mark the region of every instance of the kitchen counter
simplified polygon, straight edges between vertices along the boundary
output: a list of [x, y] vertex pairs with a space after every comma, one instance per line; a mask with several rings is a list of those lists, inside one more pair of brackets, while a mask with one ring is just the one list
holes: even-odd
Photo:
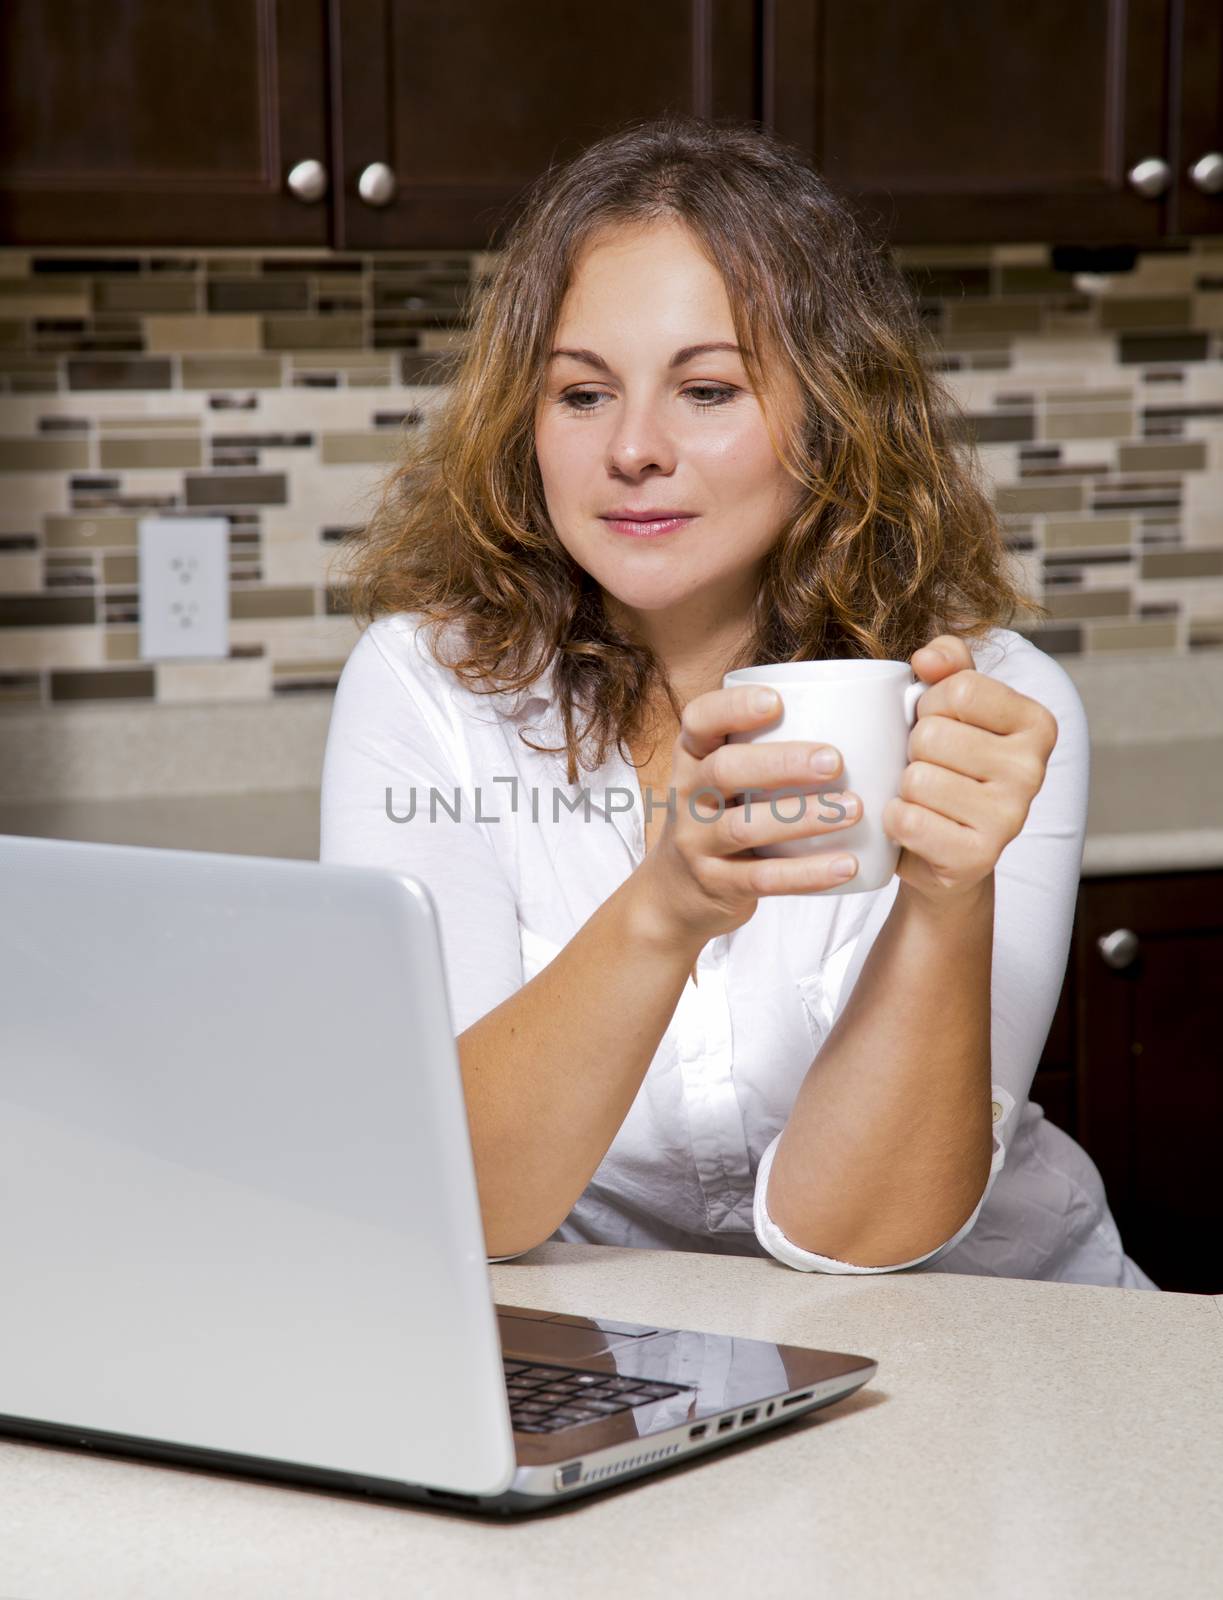
[[[192, 704], [125, 703], [5, 708], [0, 715], [0, 831], [317, 860], [319, 784], [334, 695], [318, 692], [260, 702]], [[1060, 658], [1081, 696], [1092, 738], [1091, 791], [1083, 876], [1223, 867], [1223, 650], [1183, 657], [1124, 651], [1109, 656]]]
[[768, 1260], [552, 1244], [491, 1270], [497, 1299], [560, 1311], [693, 1327], [869, 1354], [880, 1362], [877, 1376], [853, 1397], [776, 1433], [528, 1521], [499, 1522], [6, 1441], [0, 1443], [0, 1592], [27, 1600], [164, 1600], [263, 1600], [270, 1592], [308, 1600], [398, 1600], [408, 1596], [514, 1599], [551, 1593], [667, 1600], [694, 1594], [910, 1599], [1152, 1600], [1217, 1593], [1223, 1558], [1219, 1439], [1223, 1438], [1223, 1298], [933, 1273], [846, 1277], [798, 1274]]
[[[1083, 865], [1084, 876], [1223, 867], [1223, 737], [1093, 746], [1089, 814]], [[239, 793], [140, 795], [100, 799], [0, 800], [0, 832], [152, 846], [317, 860], [319, 847], [319, 795], [317, 787]]]
[[1092, 743], [1088, 820], [1082, 872], [1084, 877], [1119, 874], [1223, 867], [1223, 737], [1118, 744]]
[[132, 845], [317, 860], [319, 853], [319, 795], [317, 790], [288, 790], [238, 793], [0, 802], [0, 833], [30, 835]]

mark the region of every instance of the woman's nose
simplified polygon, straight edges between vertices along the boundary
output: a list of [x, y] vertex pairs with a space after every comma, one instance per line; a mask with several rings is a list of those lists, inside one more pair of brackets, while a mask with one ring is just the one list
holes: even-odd
[[622, 472], [637, 473], [651, 466], [667, 470], [675, 465], [676, 445], [669, 426], [656, 403], [646, 400], [636, 402], [625, 400], [619, 403], [613, 429], [608, 448], [610, 466]]

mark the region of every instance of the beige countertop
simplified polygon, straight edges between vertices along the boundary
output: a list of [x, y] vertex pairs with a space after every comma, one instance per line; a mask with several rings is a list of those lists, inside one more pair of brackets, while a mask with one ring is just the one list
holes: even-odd
[[256, 793], [172, 794], [167, 796], [7, 801], [0, 803], [0, 833], [39, 836], [156, 847], [317, 860], [319, 853], [319, 794], [317, 790], [269, 791]]
[[5, 1441], [0, 1444], [0, 1593], [15, 1600], [267, 1600], [403, 1600], [407, 1597], [633, 1597], [734, 1596], [1006, 1600], [1196, 1600], [1223, 1592], [1223, 1298], [928, 1273], [863, 1277], [805, 1276], [764, 1260], [550, 1244], [492, 1270], [494, 1293], [506, 1302], [824, 1346], [875, 1356], [880, 1371], [859, 1394], [787, 1429], [531, 1520], [504, 1523]]
[[[320, 691], [266, 702], [164, 703], [117, 702], [5, 708], [0, 715], [0, 832], [27, 832], [126, 843], [317, 858], [317, 796], [334, 695]], [[1223, 650], [1182, 657], [1139, 652], [1059, 658], [1081, 695], [1092, 739], [1091, 797], [1083, 869], [1085, 875], [1223, 867]]]
[[1092, 743], [1088, 823], [1084, 849], [1083, 876], [1223, 867], [1223, 737], [1118, 744]]
[[[1083, 875], [1223, 868], [1223, 737], [1093, 746], [1088, 825], [1083, 864]], [[319, 846], [319, 796], [317, 786], [246, 793], [168, 793], [163, 795], [43, 800], [0, 800], [0, 833], [32, 834], [141, 845], [317, 859]]]

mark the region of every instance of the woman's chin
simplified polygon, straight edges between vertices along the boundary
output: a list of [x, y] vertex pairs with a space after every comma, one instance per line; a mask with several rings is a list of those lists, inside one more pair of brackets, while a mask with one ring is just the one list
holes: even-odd
[[668, 586], [637, 584], [618, 582], [613, 578], [600, 584], [605, 593], [626, 609], [636, 613], [665, 613], [693, 598], [691, 588], [682, 588], [678, 585]]

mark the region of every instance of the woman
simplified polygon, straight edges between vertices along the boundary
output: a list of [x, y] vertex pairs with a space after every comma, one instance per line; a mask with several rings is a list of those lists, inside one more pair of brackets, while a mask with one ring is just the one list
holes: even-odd
[[[757, 127], [669, 115], [607, 137], [536, 183], [473, 310], [471, 338], [441, 404], [389, 478], [370, 526], [344, 549], [353, 614], [367, 623], [339, 682], [324, 762], [321, 858], [409, 871], [427, 883], [437, 905], [489, 1253], [503, 1259], [548, 1238], [771, 1255], [802, 1270], [876, 1272], [911, 1267], [1156, 1288], [1124, 1253], [1094, 1163], [1027, 1098], [1066, 968], [1089, 786], [1086, 717], [1068, 674], [1005, 624], [1026, 601], [1005, 575], [1006, 555], [988, 497], [952, 443], [953, 402], [924, 368], [921, 327], [903, 280], [810, 167]], [[830, 855], [767, 860], [753, 846], [848, 827], [857, 817], [823, 805], [791, 823], [741, 797], [820, 776], [835, 790], [840, 752], [800, 742], [727, 744], [728, 732], [765, 727], [778, 711], [720, 683], [733, 666], [844, 656], [908, 660], [926, 685], [901, 789], [880, 820], [902, 849], [897, 874], [882, 891], [830, 896]]]

